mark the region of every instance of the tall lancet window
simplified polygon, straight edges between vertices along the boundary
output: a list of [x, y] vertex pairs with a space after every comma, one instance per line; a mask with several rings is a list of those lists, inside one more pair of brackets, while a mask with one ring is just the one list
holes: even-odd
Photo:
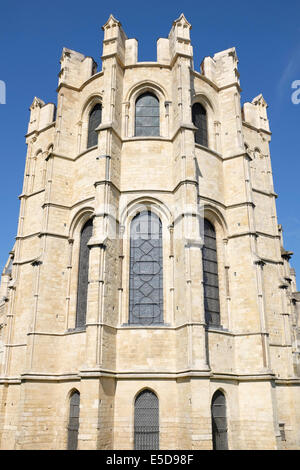
[[135, 110], [135, 136], [160, 136], [160, 116], [159, 101], [157, 97], [151, 93], [147, 92], [139, 96], [136, 101]]
[[195, 125], [197, 129], [195, 133], [195, 142], [203, 146], [208, 147], [208, 143], [207, 122], [207, 114], [205, 108], [199, 103], [195, 103], [192, 108], [192, 121], [194, 125]]
[[212, 399], [211, 410], [212, 426], [213, 446], [213, 450], [228, 450], [227, 422], [226, 411], [226, 402], [224, 394], [218, 390], [214, 395]]
[[89, 248], [88, 243], [92, 235], [93, 224], [92, 219], [89, 219], [84, 226], [81, 232], [80, 241], [79, 265], [78, 272], [77, 300], [76, 318], [76, 322], [75, 327], [80, 328], [84, 327], [86, 323], [87, 300], [88, 286], [89, 260]]
[[96, 130], [99, 125], [100, 125], [102, 117], [102, 108], [101, 104], [97, 103], [92, 109], [89, 115], [88, 132], [88, 137], [87, 148], [89, 148], [97, 145], [98, 141], [98, 133]]
[[159, 450], [159, 402], [157, 397], [151, 390], [143, 390], [138, 396], [135, 402], [134, 425], [134, 450]]
[[135, 216], [131, 223], [130, 240], [130, 274], [129, 307], [129, 323], [142, 325], [163, 324], [163, 281], [162, 236], [162, 225], [161, 221], [157, 215], [149, 211], [144, 211]]
[[203, 268], [204, 296], [205, 317], [207, 325], [216, 326], [220, 326], [220, 311], [219, 294], [218, 271], [216, 236], [215, 227], [206, 219], [204, 219], [204, 243], [202, 252]]
[[69, 418], [68, 429], [68, 439], [67, 450], [77, 450], [78, 441], [79, 421], [79, 414], [80, 398], [80, 394], [77, 390], [72, 393], [70, 400]]

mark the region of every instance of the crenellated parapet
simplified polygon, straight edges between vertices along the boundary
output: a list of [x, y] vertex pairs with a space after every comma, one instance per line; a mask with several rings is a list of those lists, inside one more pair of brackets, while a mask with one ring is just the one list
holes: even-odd
[[191, 25], [182, 13], [179, 18], [174, 21], [170, 32], [168, 37], [169, 41], [171, 64], [175, 61], [178, 55], [184, 56], [189, 58], [193, 58], [193, 49], [191, 45], [190, 36]]
[[248, 123], [258, 129], [265, 131], [270, 132], [269, 119], [268, 121], [267, 111], [268, 105], [265, 100], [262, 94], [260, 94], [253, 99], [251, 103], [248, 102], [244, 104], [243, 108], [244, 122]]
[[116, 56], [121, 64], [125, 65], [125, 45], [127, 38], [126, 34], [123, 29], [121, 23], [112, 16], [111, 14], [108, 20], [102, 27], [104, 34], [102, 60], [106, 59], [112, 56]]
[[52, 103], [46, 103], [39, 98], [35, 97], [30, 107], [30, 116], [27, 133], [30, 134], [35, 131], [39, 131], [47, 127], [48, 125], [53, 123], [55, 116], [55, 105]]
[[214, 54], [214, 57], [205, 57], [201, 65], [202, 74], [216, 84], [219, 88], [223, 88], [235, 84], [239, 86], [240, 84], [238, 68], [238, 59], [235, 47]]
[[[157, 61], [138, 61], [138, 40], [127, 37], [120, 22], [111, 14], [105, 25], [100, 70], [93, 58], [63, 47], [57, 92], [57, 106], [35, 97], [30, 108], [30, 118], [26, 142], [28, 146], [16, 244], [2, 275], [0, 291], [0, 448], [26, 448], [133, 449], [139, 437], [134, 417], [138, 400], [151, 399], [151, 406], [141, 406], [142, 418], [156, 410], [156, 431], [144, 429], [142, 434], [155, 441], [156, 448], [212, 449], [215, 443], [212, 413], [217, 412], [228, 435], [222, 445], [233, 449], [266, 448], [299, 447], [300, 399], [300, 352], [299, 299], [295, 275], [289, 264], [292, 253], [283, 247], [282, 227], [278, 227], [269, 146], [270, 136], [266, 102], [261, 94], [241, 108], [241, 91], [236, 48], [229, 48], [203, 60], [200, 71], [194, 69], [190, 22], [181, 14], [173, 23], [168, 37], [157, 39]], [[281, 433], [286, 422], [287, 440], [281, 442]]]
[[78, 88], [87, 80], [96, 73], [97, 68], [97, 64], [91, 57], [87, 57], [80, 53], [64, 47], [62, 53], [61, 60], [60, 58], [61, 69], [59, 75], [59, 80], [58, 85], [60, 86], [62, 84]]

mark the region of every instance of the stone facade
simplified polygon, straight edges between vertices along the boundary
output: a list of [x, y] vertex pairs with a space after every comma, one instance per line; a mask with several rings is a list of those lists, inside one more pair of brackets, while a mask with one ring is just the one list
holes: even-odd
[[[161, 449], [212, 449], [211, 401], [217, 389], [226, 396], [228, 449], [300, 449], [300, 362], [299, 295], [296, 291], [295, 275], [289, 264], [291, 253], [283, 249], [282, 230], [277, 221], [269, 145], [271, 137], [267, 115], [267, 104], [261, 94], [241, 108], [238, 60], [234, 47], [204, 59], [200, 71], [194, 70], [189, 23], [182, 14], [173, 24], [169, 36], [157, 40], [157, 62], [137, 62], [137, 40], [127, 38], [119, 22], [111, 15], [104, 27], [102, 70], [98, 72], [94, 60], [68, 48], [63, 49], [59, 78], [57, 106], [35, 98], [30, 108], [30, 119], [26, 140], [28, 149], [16, 242], [2, 276], [0, 299], [0, 436], [2, 449], [63, 449], [67, 447], [70, 397], [74, 389], [80, 392], [78, 449], [134, 449], [134, 405], [136, 396], [143, 389], [151, 389], [159, 398], [159, 440]], [[157, 213], [162, 223], [163, 251], [163, 324], [142, 326], [129, 324], [130, 223], [141, 208]], [[205, 320], [203, 285], [201, 221], [204, 217], [215, 226], [217, 247], [220, 309], [220, 327], [208, 326]], [[93, 234], [90, 242], [86, 328], [75, 328], [80, 235], [84, 223], [93, 217]], [[144, 92], [153, 93], [159, 100], [160, 136], [135, 137], [135, 101]], [[201, 103], [207, 112], [208, 146], [196, 144], [191, 111], [193, 103]], [[102, 120], [97, 129], [98, 144], [87, 149], [89, 113], [97, 102], [102, 105]]]

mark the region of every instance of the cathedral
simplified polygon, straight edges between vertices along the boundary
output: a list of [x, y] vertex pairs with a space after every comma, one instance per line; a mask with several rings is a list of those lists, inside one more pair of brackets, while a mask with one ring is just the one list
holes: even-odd
[[289, 263], [292, 253], [284, 248], [282, 227], [278, 225], [269, 146], [271, 138], [266, 103], [262, 93], [242, 106], [237, 54], [234, 47], [204, 58], [200, 68], [195, 70], [190, 35], [191, 25], [183, 14], [173, 23], [168, 37], [157, 39], [157, 61], [138, 62], [138, 40], [127, 37], [119, 21], [112, 14], [103, 27], [104, 35], [100, 68], [93, 58], [63, 47], [57, 92], [57, 105], [33, 98], [26, 137], [27, 152], [16, 240], [2, 273], [0, 292], [0, 449], [156, 450], [160, 449], [217, 450], [300, 449], [300, 296], [297, 292], [295, 274]]

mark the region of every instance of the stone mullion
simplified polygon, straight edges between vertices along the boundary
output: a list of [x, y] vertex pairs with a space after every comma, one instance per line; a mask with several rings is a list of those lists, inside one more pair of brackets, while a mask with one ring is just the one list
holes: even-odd
[[80, 422], [78, 438], [78, 450], [97, 450], [97, 445], [99, 432], [98, 428], [99, 414], [99, 409], [101, 405], [100, 394], [99, 380], [93, 380], [88, 377], [82, 377], [80, 385], [80, 416], [79, 418]]
[[[110, 127], [99, 131], [98, 148], [100, 153], [99, 164], [99, 171], [95, 187], [95, 212], [93, 236], [89, 243], [91, 248], [90, 257], [87, 322], [87, 340], [86, 344], [87, 358], [87, 364], [91, 367], [99, 367], [103, 366], [103, 342], [105, 287], [105, 274], [106, 252], [108, 236], [110, 210], [109, 206], [111, 186], [110, 187], [111, 174], [112, 140], [113, 138], [112, 129]], [[111, 126], [115, 118], [117, 75], [117, 57], [113, 56], [106, 59], [103, 56], [104, 82], [108, 91], [103, 97], [103, 106], [102, 125]]]
[[[106, 240], [107, 234], [105, 225], [105, 218], [107, 195], [107, 184], [96, 185], [96, 205], [95, 216], [93, 222], [93, 236], [89, 243], [90, 249], [89, 280], [87, 317], [86, 321], [87, 327], [87, 340], [86, 344], [87, 358], [87, 363], [91, 367], [95, 367], [100, 365], [102, 361], [103, 306], [104, 284], [104, 264]], [[102, 175], [106, 164], [106, 159], [101, 159], [100, 164], [102, 167]]]
[[214, 141], [215, 147], [215, 151], [219, 153], [221, 152], [221, 123], [218, 121], [214, 121], [214, 137], [215, 143]]
[[[182, 234], [184, 242], [185, 262], [185, 274], [187, 317], [187, 325], [188, 343], [187, 360], [189, 368], [194, 369], [208, 369], [206, 354], [206, 338], [204, 314], [204, 302], [201, 302], [200, 312], [199, 305], [195, 299], [203, 299], [203, 282], [198, 280], [199, 274], [199, 269], [202, 277], [201, 267], [202, 263], [201, 248], [202, 244], [200, 234], [200, 224], [198, 212], [198, 189], [194, 172], [194, 136], [193, 131], [182, 128], [180, 132], [181, 181], [183, 182], [181, 193], [182, 195], [182, 209], [183, 221]], [[178, 88], [179, 96], [178, 100], [180, 123], [186, 122], [187, 125], [191, 125], [191, 102], [189, 62], [186, 58], [180, 57], [178, 61]], [[196, 182], [192, 185], [187, 179]]]
[[[49, 203], [51, 202], [51, 198], [52, 180], [53, 176], [54, 158], [52, 154], [49, 154], [49, 155], [46, 160], [47, 161], [46, 174], [46, 181], [43, 212], [42, 231], [44, 233], [46, 233], [48, 229], [49, 215], [50, 208]], [[42, 247], [42, 252], [45, 253], [46, 245], [46, 236], [44, 236], [44, 243]]]
[[123, 114], [125, 118], [124, 121], [124, 127], [123, 134], [125, 138], [128, 137], [129, 127], [129, 116], [130, 106], [130, 102], [126, 102], [124, 103], [123, 104]]
[[29, 189], [30, 171], [33, 150], [34, 144], [36, 140], [36, 137], [35, 137], [31, 140], [30, 141], [28, 147], [28, 152], [25, 167], [25, 173], [23, 185], [23, 194], [27, 194]]
[[228, 324], [227, 326], [229, 331], [232, 331], [232, 327], [231, 308], [231, 300], [230, 287], [229, 272], [230, 266], [228, 256], [228, 239], [224, 239], [223, 241], [224, 247], [224, 259], [225, 279], [226, 298], [227, 314], [227, 320]]
[[[9, 286], [9, 303], [8, 312], [6, 316], [7, 318], [6, 336], [5, 343], [5, 349], [3, 361], [3, 372], [4, 376], [8, 376], [9, 374], [11, 355], [11, 347], [13, 336], [16, 313], [15, 312], [16, 299], [17, 291], [16, 291], [19, 279], [20, 269], [20, 265], [16, 264], [13, 264], [12, 278], [12, 282]], [[20, 198], [20, 213], [15, 246], [14, 260], [19, 262], [21, 255], [21, 248], [22, 240], [19, 238], [23, 236], [24, 223], [26, 211], [26, 204], [27, 200], [24, 196]], [[30, 171], [31, 155], [33, 146], [36, 139], [35, 138], [30, 141], [25, 168], [25, 174], [23, 186], [23, 195], [27, 194]]]
[[[15, 312], [16, 294], [16, 290], [15, 286], [10, 286], [9, 305], [9, 309], [7, 315], [6, 314], [7, 320], [6, 336], [5, 345], [5, 350], [3, 362], [4, 366], [3, 367], [3, 376], [9, 376], [10, 370], [11, 347], [13, 335], [14, 327]], [[15, 266], [16, 271], [19, 270], [19, 266]]]
[[177, 71], [177, 81], [178, 85], [177, 89], [178, 97], [178, 108], [179, 122], [182, 122], [183, 120], [183, 112], [182, 93], [182, 71], [181, 64], [180, 59], [176, 65]]
[[123, 277], [124, 249], [124, 236], [125, 228], [122, 224], [122, 226], [120, 226], [119, 243], [119, 276], [120, 281], [118, 289], [118, 299], [119, 303], [118, 308], [118, 325], [120, 326], [122, 323], [122, 318], [123, 296]]
[[70, 306], [71, 294], [71, 282], [72, 268], [72, 264], [73, 250], [74, 242], [73, 238], [68, 240], [69, 244], [69, 247], [67, 271], [67, 292], [66, 301], [65, 314], [66, 312], [65, 319], [65, 330], [67, 331], [70, 326], [69, 325]]
[[33, 366], [33, 361], [35, 345], [35, 337], [37, 321], [38, 307], [39, 300], [40, 282], [40, 267], [42, 263], [41, 261], [35, 261], [32, 263], [33, 269], [34, 290], [33, 295], [33, 309], [30, 326], [29, 327], [28, 341], [27, 350], [27, 360], [26, 369], [31, 370]]
[[286, 372], [288, 376], [293, 376], [294, 374], [293, 360], [292, 347], [292, 331], [290, 317], [290, 312], [288, 312], [287, 297], [287, 288], [281, 287], [282, 313], [281, 312], [282, 317], [284, 337], [283, 342], [283, 346], [289, 349], [289, 355], [287, 359], [288, 364], [290, 369]]
[[[250, 243], [251, 257], [255, 266], [256, 282], [256, 286], [258, 302], [259, 318], [261, 334], [261, 340], [263, 356], [263, 365], [266, 370], [271, 370], [270, 355], [269, 338], [267, 330], [267, 325], [265, 301], [265, 294], [263, 282], [263, 268], [264, 264], [258, 257], [258, 249], [256, 236], [250, 235]], [[250, 160], [247, 154], [244, 155], [244, 165], [245, 183], [246, 195], [247, 207], [249, 226], [249, 232], [256, 233], [255, 218], [255, 212], [252, 194], [252, 188], [250, 164]]]
[[237, 147], [240, 148], [244, 149], [244, 142], [242, 128], [241, 106], [240, 99], [240, 94], [237, 92], [235, 92], [234, 95], [235, 111], [236, 115], [236, 119], [237, 139]]
[[111, 87], [110, 106], [110, 122], [113, 122], [115, 117], [115, 112], [116, 88], [116, 68], [117, 66], [115, 62], [112, 66], [111, 71]]
[[174, 249], [174, 227], [172, 224], [170, 227], [169, 225], [170, 239], [170, 253], [169, 251], [170, 267], [171, 272], [170, 279], [170, 296], [171, 316], [171, 325], [174, 326], [175, 322], [175, 290], [175, 270]]
[[102, 344], [103, 314], [104, 275], [104, 256], [105, 246], [96, 243], [90, 247], [90, 262], [89, 277], [88, 300], [88, 304], [86, 325], [87, 329], [86, 336], [86, 352], [87, 354], [86, 363], [88, 367], [96, 367], [100, 365], [102, 361]]
[[263, 356], [263, 364], [265, 369], [270, 370], [271, 368], [270, 357], [269, 338], [268, 340], [267, 322], [265, 308], [264, 290], [263, 279], [263, 270], [264, 262], [257, 262], [256, 265], [257, 283], [259, 311], [260, 315], [261, 335], [262, 346]]
[[34, 185], [36, 169], [37, 160], [37, 156], [35, 156], [31, 158], [32, 162], [31, 168], [31, 172], [29, 186], [29, 193], [32, 193], [34, 189]]
[[109, 192], [111, 191], [109, 183], [110, 179], [110, 173], [112, 141], [112, 130], [102, 130], [99, 136], [99, 148], [105, 149], [105, 158], [99, 158], [99, 171], [98, 175], [99, 179], [95, 184], [95, 214], [94, 221], [93, 236], [89, 243], [90, 249], [89, 282], [88, 294], [87, 325], [87, 339], [86, 346], [87, 358], [86, 362], [89, 367], [98, 367], [102, 365], [103, 359], [103, 327], [104, 319], [103, 315], [105, 287], [105, 253], [108, 234]]
[[80, 121], [77, 124], [77, 153], [79, 154], [81, 150], [82, 131], [82, 127], [83, 123], [84, 122]]
[[58, 97], [57, 115], [56, 124], [55, 144], [55, 148], [58, 152], [59, 154], [60, 139], [62, 123], [62, 113], [64, 101], [64, 95], [62, 92]]
[[167, 101], [165, 103], [165, 115], [166, 127], [165, 131], [166, 133], [166, 137], [169, 138], [170, 134], [170, 108], [171, 102]]
[[191, 368], [193, 363], [193, 345], [192, 324], [191, 326], [192, 320], [192, 309], [191, 286], [191, 277], [190, 254], [190, 250], [189, 246], [185, 246], [185, 274], [186, 294], [187, 318], [188, 340], [188, 346], [187, 357], [188, 367]]

